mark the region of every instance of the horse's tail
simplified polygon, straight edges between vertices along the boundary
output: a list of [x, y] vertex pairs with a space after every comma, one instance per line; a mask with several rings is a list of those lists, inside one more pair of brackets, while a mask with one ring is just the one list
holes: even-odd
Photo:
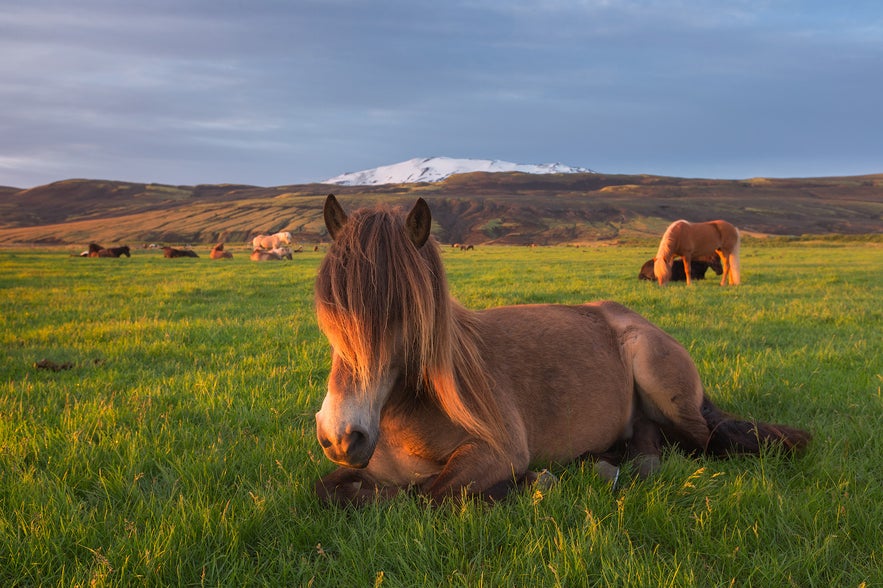
[[809, 432], [785, 425], [764, 423], [739, 419], [720, 410], [707, 397], [703, 397], [701, 412], [707, 423], [711, 433], [708, 443], [704, 449], [705, 453], [720, 457], [737, 454], [759, 454], [765, 446], [778, 446], [790, 452], [799, 452], [807, 446], [813, 437]]

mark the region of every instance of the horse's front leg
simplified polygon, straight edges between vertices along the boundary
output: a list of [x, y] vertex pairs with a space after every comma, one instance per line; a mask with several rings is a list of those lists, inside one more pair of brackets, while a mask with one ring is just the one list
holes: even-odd
[[691, 259], [685, 255], [682, 259], [684, 266], [685, 271], [686, 283], [688, 286], [691, 285]]
[[383, 499], [390, 499], [402, 490], [398, 487], [381, 485], [365, 470], [341, 467], [316, 481], [315, 491], [321, 501], [326, 504], [361, 506]]
[[522, 487], [537, 480], [537, 474], [527, 471], [528, 461], [526, 450], [523, 457], [501, 456], [485, 443], [476, 441], [462, 445], [455, 450], [440, 473], [423, 489], [433, 502], [439, 503], [448, 498], [458, 501], [466, 495], [478, 497], [488, 501], [499, 501], [514, 489]]

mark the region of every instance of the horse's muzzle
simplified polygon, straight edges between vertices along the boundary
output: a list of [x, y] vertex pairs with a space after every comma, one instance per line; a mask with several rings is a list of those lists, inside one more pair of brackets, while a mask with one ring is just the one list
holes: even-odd
[[363, 468], [367, 466], [375, 448], [375, 443], [366, 431], [358, 427], [349, 426], [343, 431], [336, 435], [326, 435], [321, 427], [317, 426], [317, 438], [327, 458], [338, 465], [353, 468]]

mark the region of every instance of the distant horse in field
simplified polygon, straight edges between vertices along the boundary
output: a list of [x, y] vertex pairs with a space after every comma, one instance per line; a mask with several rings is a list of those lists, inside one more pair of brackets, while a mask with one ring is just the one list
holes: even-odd
[[87, 256], [90, 257], [106, 257], [117, 258], [122, 256], [131, 257], [129, 246], [126, 245], [112, 248], [105, 248], [95, 243], [90, 243]]
[[211, 259], [232, 259], [233, 257], [232, 252], [226, 251], [224, 249], [224, 243], [218, 243], [211, 249], [210, 256]]
[[258, 249], [253, 251], [250, 257], [251, 261], [267, 261], [288, 259], [289, 260], [293, 259], [291, 249], [280, 247], [270, 250], [264, 250]]
[[[723, 268], [720, 259], [717, 255], [712, 255], [694, 259], [690, 262], [691, 274], [691, 278], [695, 280], [704, 280], [707, 269], [711, 268], [717, 276], [723, 274]], [[642, 280], [656, 281], [656, 277], [654, 271], [655, 257], [644, 263], [641, 269], [638, 277]], [[683, 265], [674, 260], [672, 266], [670, 281], [686, 281], [686, 275]]]
[[197, 258], [199, 257], [196, 252], [188, 249], [178, 249], [166, 246], [161, 249], [163, 249], [163, 256], [166, 258], [173, 258], [188, 257]]
[[123, 255], [127, 257], [131, 257], [129, 245], [125, 245], [120, 247], [108, 248], [102, 249], [98, 251], [98, 257], [112, 257], [117, 258]]
[[[331, 345], [332, 354], [327, 393], [316, 416], [317, 439], [328, 459], [341, 466], [316, 482], [316, 492], [324, 502], [362, 504], [412, 488], [436, 502], [470, 495], [496, 501], [512, 489], [542, 479], [528, 468], [613, 452], [634, 459], [640, 475], [650, 475], [658, 466], [664, 438], [686, 449], [721, 456], [736, 453], [757, 454], [767, 443], [798, 451], [810, 441], [810, 434], [791, 427], [739, 420], [722, 412], [707, 398], [697, 370], [684, 346], [639, 315], [613, 301], [574, 305], [535, 304], [470, 311], [451, 299], [438, 245], [430, 238], [431, 210], [421, 198], [407, 214], [385, 207], [357, 210], [348, 216], [332, 194], [326, 200], [323, 217], [333, 241], [318, 270], [314, 293], [318, 323]], [[613, 473], [609, 461], [598, 461], [599, 472]]]
[[271, 250], [279, 247], [282, 245], [290, 245], [292, 242], [292, 237], [291, 233], [286, 231], [287, 232], [278, 232], [272, 235], [259, 235], [253, 238], [253, 250], [263, 249], [266, 250]]
[[84, 257], [99, 257], [98, 252], [105, 248], [101, 245], [93, 242], [88, 245], [87, 249], [79, 254], [79, 256]]
[[693, 223], [683, 220], [679, 220], [672, 223], [664, 233], [655, 257], [654, 273], [659, 284], [664, 286], [670, 279], [672, 262], [675, 255], [681, 255], [687, 284], [691, 283], [690, 263], [693, 258], [717, 254], [722, 262], [723, 273], [721, 285], [738, 285], [740, 281], [740, 265], [739, 261], [740, 235], [738, 229], [726, 221], [720, 220], [698, 223]]

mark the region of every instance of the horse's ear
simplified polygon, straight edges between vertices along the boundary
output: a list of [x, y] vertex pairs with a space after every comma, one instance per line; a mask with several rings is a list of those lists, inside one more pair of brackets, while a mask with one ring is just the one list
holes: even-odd
[[431, 227], [431, 213], [428, 204], [421, 198], [418, 199], [414, 206], [407, 216], [406, 221], [406, 229], [411, 240], [418, 249], [422, 247], [429, 238]]
[[347, 215], [333, 194], [329, 194], [326, 199], [323, 212], [325, 224], [328, 231], [332, 238], [335, 239], [347, 221]]

